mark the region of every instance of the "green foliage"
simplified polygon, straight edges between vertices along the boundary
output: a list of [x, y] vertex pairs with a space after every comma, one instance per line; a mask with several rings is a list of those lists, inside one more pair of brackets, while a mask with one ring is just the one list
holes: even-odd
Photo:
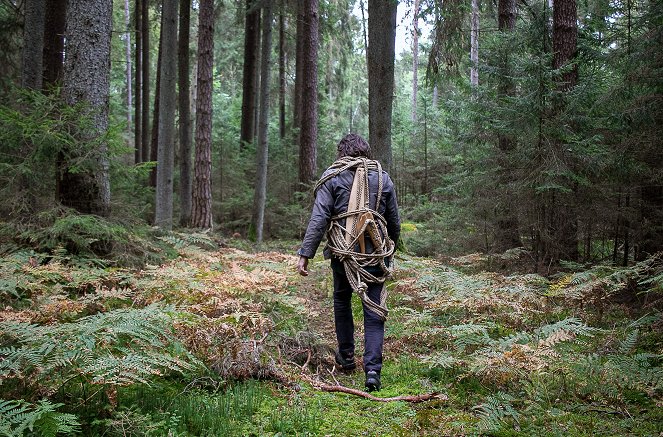
[[74, 379], [101, 385], [123, 385], [148, 382], [151, 377], [169, 372], [181, 373], [193, 369], [197, 363], [182, 351], [170, 333], [174, 309], [154, 305], [139, 309], [122, 309], [85, 317], [73, 323], [64, 323], [56, 325], [39, 325], [22, 322], [0, 321], [1, 346], [0, 379], [17, 383], [35, 393], [39, 390], [56, 391]]
[[75, 415], [66, 413], [61, 413], [56, 410], [64, 404], [54, 404], [46, 400], [42, 400], [34, 404], [20, 400], [4, 400], [0, 399], [0, 433], [5, 436], [24, 436], [28, 431], [37, 435], [47, 437], [54, 437], [58, 434], [78, 434], [80, 425]]

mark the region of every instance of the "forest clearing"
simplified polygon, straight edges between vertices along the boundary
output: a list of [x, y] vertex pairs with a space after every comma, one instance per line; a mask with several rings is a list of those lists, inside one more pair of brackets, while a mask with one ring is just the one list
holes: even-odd
[[0, 436], [175, 436], [663, 436], [663, 0], [0, 0]]

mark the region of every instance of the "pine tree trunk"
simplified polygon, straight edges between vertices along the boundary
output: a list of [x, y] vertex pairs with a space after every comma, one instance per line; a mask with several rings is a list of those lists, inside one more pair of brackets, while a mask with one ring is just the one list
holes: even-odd
[[190, 24], [191, 0], [180, 0], [179, 32], [178, 49], [178, 95], [179, 129], [180, 161], [180, 183], [179, 187], [180, 201], [180, 226], [188, 226], [191, 220], [192, 199], [191, 162], [191, 136], [190, 93], [190, 52], [189, 48], [190, 40]]
[[43, 65], [43, 82], [44, 88], [54, 86], [61, 83], [63, 77], [64, 59], [64, 37], [66, 22], [67, 0], [47, 0], [46, 4], [44, 30]]
[[413, 56], [413, 61], [412, 68], [413, 74], [412, 97], [412, 111], [411, 116], [413, 124], [416, 126], [417, 120], [417, 105], [418, 83], [418, 67], [419, 21], [419, 0], [415, 0], [413, 10], [413, 34], [412, 32], [413, 40], [412, 44]]
[[286, 90], [286, 63], [285, 40], [285, 23], [284, 2], [281, 0], [280, 4], [279, 19], [279, 135], [281, 140], [284, 140], [286, 135], [286, 116], [285, 112]]
[[391, 128], [394, 84], [395, 32], [396, 26], [397, 0], [368, 0], [368, 71], [369, 93], [369, 136], [373, 157], [379, 160], [387, 171], [392, 167]]
[[318, 34], [319, 21], [318, 12], [318, 0], [307, 0], [303, 15], [302, 34], [302, 79], [301, 83], [302, 91], [299, 166], [299, 183], [304, 186], [309, 184], [316, 178], [317, 132], [317, 83], [318, 79], [317, 66]]
[[126, 118], [127, 120], [127, 133], [130, 134], [132, 127], [132, 111], [133, 107], [132, 100], [132, 68], [131, 45], [131, 38], [130, 15], [129, 0], [125, 0], [124, 4], [125, 8], [125, 25], [126, 33], [125, 48], [126, 70], [126, 88], [127, 110]]
[[471, 18], [471, 59], [470, 82], [472, 87], [475, 88], [478, 86], [479, 82], [478, 66], [479, 60], [479, 19], [480, 21], [479, 12], [479, 4], [478, 0], [472, 0], [471, 5], [472, 9]]
[[263, 240], [263, 230], [265, 209], [267, 190], [267, 177], [269, 148], [268, 135], [269, 113], [270, 59], [271, 52], [272, 34], [272, 0], [267, 0], [263, 7], [262, 31], [263, 33], [261, 54], [260, 105], [259, 126], [258, 135], [257, 172], [254, 199], [252, 226], [255, 233], [256, 242], [260, 245]]
[[[157, 59], [155, 83], [154, 104], [152, 119], [152, 123], [150, 135], [149, 150], [149, 161], [156, 162], [158, 163], [158, 124], [160, 108], [160, 92], [159, 94], [161, 79], [162, 49], [161, 51], [163, 30], [161, 30], [159, 38], [159, 50], [157, 54]], [[157, 170], [155, 166], [150, 173], [149, 182], [149, 186], [156, 188]]]
[[569, 63], [574, 61], [577, 49], [577, 11], [576, 0], [555, 0], [553, 4], [553, 69], [566, 68], [558, 80], [558, 86], [561, 90], [566, 91], [572, 89], [577, 84], [578, 76], [577, 66], [568, 67]]
[[[160, 103], [158, 123], [158, 156], [155, 213], [155, 225], [164, 229], [171, 230], [173, 222], [173, 177], [175, 138], [175, 126], [177, 74], [176, 63], [171, 61], [177, 57], [177, 28], [178, 0], [164, 0], [162, 12], [162, 40], [160, 54], [162, 60], [160, 85], [158, 90], [160, 97]], [[162, 62], [165, 58], [169, 62]]]
[[110, 199], [109, 166], [107, 154], [107, 145], [98, 137], [106, 133], [108, 126], [112, 16], [112, 0], [70, 0], [67, 11], [66, 30], [67, 52], [64, 68], [63, 95], [68, 105], [75, 105], [84, 101], [88, 106], [86, 117], [90, 116], [94, 129], [80, 129], [76, 134], [78, 140], [85, 143], [99, 142], [93, 155], [97, 155], [94, 171], [86, 170], [72, 173], [65, 162], [58, 175], [58, 198], [63, 205], [74, 208], [81, 212], [103, 216], [108, 216], [110, 212]]
[[42, 89], [43, 77], [42, 67], [44, 44], [45, 16], [45, 11], [46, 7], [45, 0], [25, 0], [25, 13], [23, 39], [23, 46], [22, 69], [21, 83], [22, 87], [37, 90]]
[[260, 22], [260, 9], [254, 6], [255, 0], [246, 0], [246, 6], [244, 44], [243, 83], [242, 102], [242, 110], [240, 134], [240, 148], [243, 149], [254, 141], [256, 107], [257, 97], [257, 81], [259, 66]]
[[134, 16], [135, 24], [135, 38], [134, 67], [134, 148], [135, 146], [134, 161], [136, 165], [146, 160], [143, 156], [142, 149], [142, 83], [142, 17], [141, 7], [142, 0], [135, 0]]
[[143, 162], [152, 160], [150, 138], [150, 42], [150, 37], [149, 4], [149, 0], [141, 0], [141, 9], [142, 51], [141, 49], [142, 57], [142, 99], [142, 126], [141, 131], [142, 137], [141, 141]]
[[196, 138], [192, 219], [190, 224], [194, 227], [208, 229], [212, 227], [211, 161], [212, 111], [213, 80], [214, 20], [214, 0], [201, 0], [200, 5], [198, 37], [198, 69], [197, 86], [198, 90], [196, 114]]

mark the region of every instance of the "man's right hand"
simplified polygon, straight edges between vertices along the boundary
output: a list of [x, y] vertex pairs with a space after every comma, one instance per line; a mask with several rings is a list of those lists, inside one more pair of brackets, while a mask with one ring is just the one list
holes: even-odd
[[308, 258], [301, 256], [300, 256], [298, 264], [298, 273], [303, 276], [308, 276], [308, 273], [309, 274], [307, 269], [308, 265]]

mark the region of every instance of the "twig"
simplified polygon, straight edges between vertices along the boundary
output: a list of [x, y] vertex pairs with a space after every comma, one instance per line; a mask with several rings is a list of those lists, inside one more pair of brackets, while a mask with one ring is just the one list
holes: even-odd
[[307, 358], [305, 362], [301, 367], [302, 371], [307, 368], [308, 365], [311, 359], [311, 349], [307, 349], [308, 355], [307, 353]]

